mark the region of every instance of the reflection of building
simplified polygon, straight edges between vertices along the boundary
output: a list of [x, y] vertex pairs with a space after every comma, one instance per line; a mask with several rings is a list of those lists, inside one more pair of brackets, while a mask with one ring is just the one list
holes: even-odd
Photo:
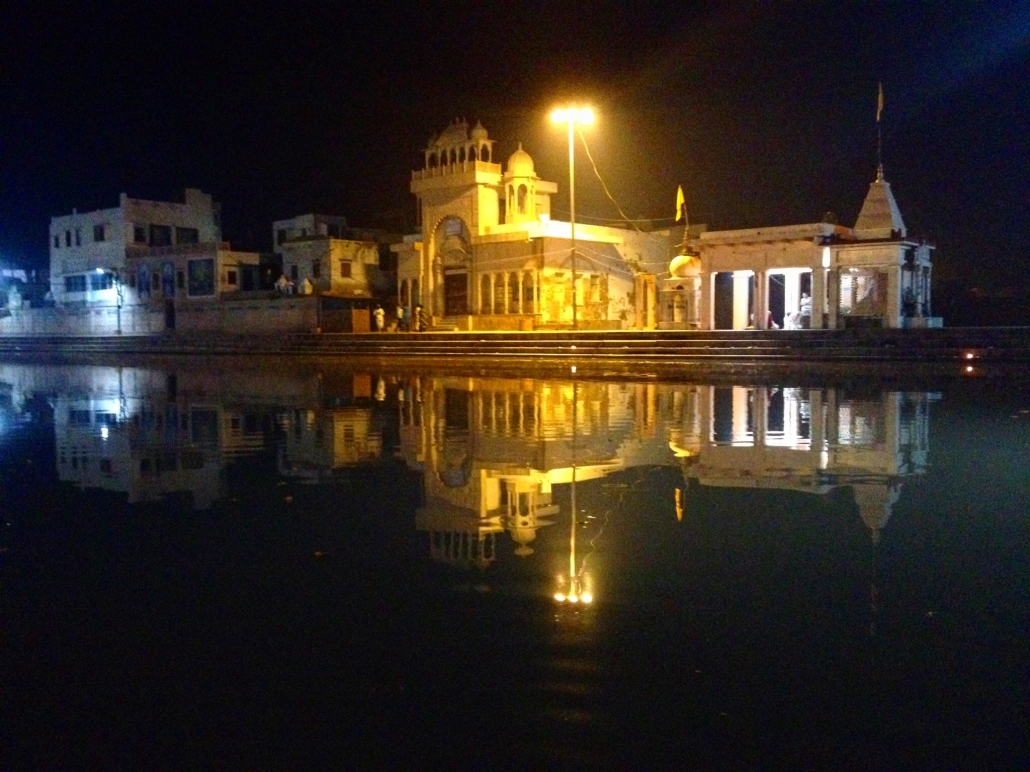
[[848, 399], [836, 390], [727, 387], [693, 387], [672, 402], [679, 407], [679, 420], [671, 433], [670, 447], [682, 460], [685, 476], [699, 486], [791, 490], [821, 495], [843, 487], [851, 488], [861, 517], [876, 541], [890, 516], [904, 478], [925, 472], [928, 448], [929, 396], [889, 391], [870, 398]]
[[629, 413], [633, 391], [611, 384], [582, 384], [575, 390], [572, 384], [494, 379], [449, 379], [415, 378], [400, 391], [401, 454], [410, 466], [423, 471], [425, 504], [417, 513], [416, 528], [429, 532], [432, 557], [451, 563], [484, 567], [497, 558], [496, 534], [507, 531], [516, 545], [514, 552], [521, 557], [532, 553], [538, 529], [550, 525], [558, 510], [552, 499], [553, 485], [571, 483], [574, 471], [578, 481], [597, 479], [621, 467], [615, 449], [632, 425]]
[[280, 420], [284, 433], [279, 462], [279, 471], [292, 477], [303, 477], [313, 482], [329, 480], [337, 469], [379, 462], [383, 454], [383, 432], [370, 405], [354, 405], [330, 410], [294, 410], [283, 415]]
[[226, 466], [237, 459], [266, 451], [275, 410], [301, 401], [313, 404], [319, 392], [317, 379], [242, 371], [226, 375], [201, 371], [166, 372], [141, 368], [0, 365], [0, 381], [8, 386], [12, 404], [24, 404], [29, 394], [49, 395], [53, 413], [58, 479], [93, 488], [127, 493], [129, 504], [159, 500], [169, 494], [189, 494], [194, 508], [206, 508], [226, 493]]
[[421, 303], [434, 320], [466, 329], [532, 329], [539, 326], [571, 325], [574, 290], [578, 322], [583, 329], [655, 328], [655, 273], [665, 270], [670, 254], [669, 234], [577, 224], [576, 286], [573, 290], [570, 223], [552, 220], [550, 200], [558, 185], [540, 179], [530, 155], [519, 146], [502, 169], [493, 141], [480, 123], [470, 130], [465, 122], [456, 122], [428, 143], [423, 169], [412, 172], [411, 190], [418, 199], [422, 232], [394, 248], [398, 253], [398, 297], [406, 307]]

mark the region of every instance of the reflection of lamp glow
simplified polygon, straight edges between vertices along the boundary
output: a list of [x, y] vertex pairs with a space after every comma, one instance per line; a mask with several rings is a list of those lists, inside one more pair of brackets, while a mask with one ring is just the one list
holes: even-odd
[[969, 360], [974, 359], [975, 356], [973, 352], [968, 352], [964, 354], [965, 359]]
[[593, 599], [592, 593], [586, 592], [580, 598], [583, 603], [587, 604], [592, 603]]
[[965, 372], [970, 373], [972, 373], [974, 370], [975, 369], [971, 366], [966, 366], [965, 368]]
[[107, 440], [109, 435], [109, 432], [108, 427], [104, 426], [105, 427], [101, 427], [101, 432], [100, 432], [102, 440]]
[[562, 593], [559, 592], [554, 595], [555, 600], [559, 602], [563, 602], [566, 600], [566, 596]]

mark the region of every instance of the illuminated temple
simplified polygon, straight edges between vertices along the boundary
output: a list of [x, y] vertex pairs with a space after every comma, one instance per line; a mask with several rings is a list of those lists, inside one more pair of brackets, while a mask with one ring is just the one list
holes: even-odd
[[409, 190], [417, 197], [421, 231], [392, 248], [398, 253], [398, 299], [403, 306], [421, 305], [437, 329], [526, 330], [572, 326], [574, 290], [579, 329], [654, 329], [657, 321], [656, 274], [666, 271], [672, 248], [669, 231], [649, 233], [626, 229], [576, 223], [577, 262], [574, 288], [570, 223], [551, 219], [551, 196], [557, 192], [557, 184], [539, 178], [532, 158], [520, 145], [503, 166], [486, 129], [478, 122], [471, 130], [465, 121], [456, 121], [430, 140], [424, 152], [424, 167], [413, 172]]

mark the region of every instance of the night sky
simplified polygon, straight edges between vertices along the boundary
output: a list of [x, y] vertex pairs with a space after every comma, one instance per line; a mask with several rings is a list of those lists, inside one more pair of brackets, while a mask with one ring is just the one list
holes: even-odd
[[[115, 3], [73, 9], [32, 2], [5, 4], [0, 24], [0, 257], [32, 267], [46, 265], [49, 216], [117, 205], [118, 194], [179, 201], [183, 187], [200, 187], [222, 203], [225, 237], [239, 248], [270, 249], [272, 220], [310, 211], [346, 215], [353, 225], [412, 230], [416, 207], [406, 187], [427, 140], [457, 116], [484, 122], [505, 160], [521, 140], [543, 178], [560, 183], [554, 216], [567, 213], [566, 135], [547, 120], [550, 108], [569, 99], [594, 105], [599, 119], [586, 136], [601, 173], [628, 216], [670, 221], [677, 183], [684, 186], [692, 221], [725, 228], [818, 221], [829, 210], [851, 226], [876, 169], [876, 82], [885, 84], [884, 163], [910, 232], [938, 243], [937, 278], [976, 286], [1027, 285], [1030, 237], [1030, 8], [1027, 3], [821, 3], [643, 2], [630, 3], [422, 3], [286, 4], [267, 11], [261, 4]], [[583, 221], [617, 217], [580, 150], [577, 159], [577, 215]]]

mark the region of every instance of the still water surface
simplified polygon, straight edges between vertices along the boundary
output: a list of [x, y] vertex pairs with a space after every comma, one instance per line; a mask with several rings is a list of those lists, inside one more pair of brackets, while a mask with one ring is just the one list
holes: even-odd
[[946, 382], [935, 391], [887, 391], [867, 384], [745, 385], [616, 380], [539, 380], [530, 373], [464, 376], [407, 370], [353, 371], [338, 367], [232, 368], [212, 362], [158, 367], [0, 365], [0, 661], [2, 769], [95, 768], [641, 769], [660, 768], [1015, 769], [1027, 761], [1030, 611], [1030, 391], [1018, 383]]

